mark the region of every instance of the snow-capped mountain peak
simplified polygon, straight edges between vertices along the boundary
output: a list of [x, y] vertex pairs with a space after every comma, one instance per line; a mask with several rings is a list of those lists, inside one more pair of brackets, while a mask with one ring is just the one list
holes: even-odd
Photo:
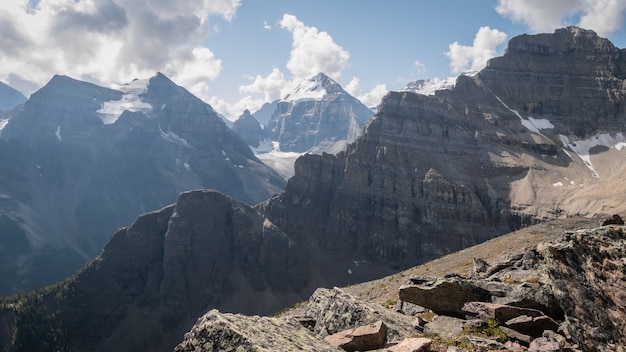
[[321, 100], [329, 93], [335, 92], [341, 89], [340, 85], [325, 74], [320, 72], [305, 79], [289, 94], [282, 99], [283, 101], [292, 102], [310, 100]]

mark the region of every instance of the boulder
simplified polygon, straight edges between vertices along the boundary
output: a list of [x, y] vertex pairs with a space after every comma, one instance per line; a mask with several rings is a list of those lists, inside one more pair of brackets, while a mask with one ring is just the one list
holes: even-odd
[[424, 328], [424, 335], [437, 335], [448, 339], [453, 338], [457, 336], [462, 333], [463, 329], [468, 323], [467, 321], [463, 319], [446, 316], [436, 316], [433, 321], [426, 324]]
[[317, 338], [306, 329], [292, 320], [284, 320], [275, 318], [254, 316], [246, 316], [238, 314], [221, 313], [217, 310], [212, 310], [197, 320], [190, 332], [186, 333], [184, 339], [173, 351], [178, 352], [207, 351], [277, 351], [340, 351], [325, 341]]
[[416, 352], [429, 351], [433, 340], [426, 338], [406, 338], [396, 345], [391, 347], [387, 349], [387, 352]]
[[383, 347], [387, 340], [387, 329], [383, 321], [378, 321], [378, 322], [364, 326], [360, 326], [356, 328], [342, 331], [332, 335], [327, 336], [323, 339], [332, 345], [339, 347], [348, 352], [357, 351], [365, 351], [379, 349]]
[[540, 337], [545, 330], [551, 330], [555, 331], [558, 330], [559, 324], [551, 318], [545, 315], [533, 317], [526, 315], [522, 315], [504, 322], [505, 326], [521, 333], [527, 335], [534, 337]]
[[531, 352], [554, 352], [563, 351], [563, 346], [559, 342], [559, 341], [553, 338], [547, 337], [541, 337], [533, 340], [530, 344], [528, 351]]
[[466, 302], [479, 301], [490, 301], [490, 295], [488, 291], [476, 286], [468, 281], [457, 277], [431, 279], [427, 278], [415, 278], [411, 279], [411, 284], [401, 286], [399, 290], [399, 298], [404, 301], [419, 305], [430, 309], [438, 315], [445, 315], [455, 317], [462, 318], [466, 315], [462, 308]]
[[352, 328], [356, 326], [371, 324], [384, 319], [388, 332], [389, 339], [398, 340], [407, 335], [414, 333], [414, 329], [412, 325], [412, 317], [396, 313], [392, 310], [385, 308], [379, 304], [363, 301], [349, 294], [338, 288], [328, 289], [321, 288], [316, 290], [310, 298], [308, 303], [299, 314], [310, 317], [315, 320], [314, 333], [321, 337], [334, 334], [340, 331]]
[[528, 336], [510, 328], [508, 328], [504, 326], [499, 326], [500, 330], [510, 339], [520, 343], [525, 346], [529, 346], [530, 342], [532, 341], [532, 337]]
[[615, 214], [613, 214], [611, 218], [607, 219], [603, 222], [602, 226], [613, 225], [624, 225], [624, 221], [623, 220], [619, 215]]

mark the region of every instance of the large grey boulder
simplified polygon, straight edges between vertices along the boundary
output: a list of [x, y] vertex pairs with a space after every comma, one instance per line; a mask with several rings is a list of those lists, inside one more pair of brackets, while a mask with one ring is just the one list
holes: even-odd
[[322, 339], [318, 339], [305, 328], [290, 320], [284, 320], [270, 317], [246, 316], [238, 314], [221, 313], [217, 310], [212, 310], [197, 320], [190, 332], [186, 333], [183, 341], [174, 348], [174, 352], [219, 351], [235, 351], [242, 352], [246, 351], [265, 352], [308, 351], [312, 352], [335, 351], [342, 351]]

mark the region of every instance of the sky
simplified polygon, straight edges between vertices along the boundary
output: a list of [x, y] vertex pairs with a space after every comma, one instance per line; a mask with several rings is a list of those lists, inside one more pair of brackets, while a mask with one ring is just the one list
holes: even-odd
[[626, 0], [446, 0], [428, 1], [406, 0], [177, 0], [3, 0], [0, 4], [0, 79], [28, 96], [48, 82], [55, 73], [111, 87], [161, 72], [196, 95], [232, 121], [248, 109], [254, 113], [263, 103], [283, 97], [305, 78], [323, 71], [368, 106], [376, 106], [386, 91], [403, 89], [411, 80], [452, 77], [466, 71], [481, 70], [489, 58], [503, 54], [509, 39], [524, 33], [552, 32], [557, 28], [574, 25], [593, 30], [612, 41], [619, 48], [626, 48]]

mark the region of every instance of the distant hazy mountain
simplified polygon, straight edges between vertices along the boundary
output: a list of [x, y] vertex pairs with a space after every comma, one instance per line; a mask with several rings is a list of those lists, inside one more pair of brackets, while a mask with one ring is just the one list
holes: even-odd
[[267, 126], [273, 115], [279, 100], [276, 100], [272, 102], [268, 102], [264, 103], [262, 107], [258, 110], [252, 114], [259, 122], [264, 129]]
[[250, 110], [245, 110], [243, 114], [233, 123], [231, 129], [236, 133], [249, 145], [254, 148], [258, 148], [260, 144], [265, 138], [264, 130], [259, 122], [249, 111]]
[[18, 105], [26, 101], [27, 99], [23, 94], [11, 87], [1, 82], [0, 83], [0, 111], [7, 111], [12, 109]]
[[194, 189], [212, 188], [252, 205], [262, 201], [281, 190], [284, 180], [257, 159], [247, 145], [225, 125], [212, 108], [160, 73], [147, 80], [136, 80], [117, 89], [109, 89], [57, 75], [44, 87], [37, 92], [19, 109], [12, 112], [8, 123], [1, 132], [0, 149], [0, 164], [4, 171], [0, 173], [0, 225], [9, 229], [11, 235], [1, 234], [0, 249], [16, 247], [0, 268], [0, 295], [55, 281], [74, 271], [97, 254], [115, 229], [130, 222], [138, 215], [174, 202], [181, 192]]

